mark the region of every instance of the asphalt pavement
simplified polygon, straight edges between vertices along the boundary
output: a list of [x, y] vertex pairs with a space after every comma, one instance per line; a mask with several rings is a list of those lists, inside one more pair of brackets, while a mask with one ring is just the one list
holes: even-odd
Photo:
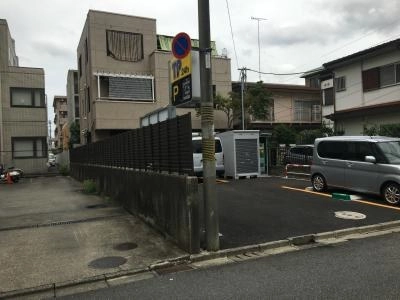
[[[311, 185], [308, 180], [287, 179], [276, 177], [235, 180], [217, 184], [218, 207], [220, 219], [220, 244], [223, 249], [286, 239], [292, 237], [376, 224], [380, 223], [400, 220], [400, 208], [388, 206], [379, 198], [368, 195], [361, 195], [362, 199], [367, 200], [368, 203], [353, 201], [334, 200], [330, 195], [321, 195], [304, 190]], [[340, 219], [334, 214], [341, 211], [361, 213], [365, 215], [365, 219]]]
[[[220, 243], [223, 250], [215, 253], [202, 252], [198, 257], [188, 255], [136, 217], [129, 214], [117, 204], [105, 198], [84, 194], [80, 183], [68, 177], [57, 176], [42, 178], [25, 178], [17, 184], [0, 186], [0, 298], [5, 295], [21, 296], [25, 291], [30, 298], [32, 291], [40, 291], [39, 298], [57, 296], [119, 284], [139, 278], [146, 278], [158, 269], [153, 266], [170, 266], [183, 261], [199, 261], [270, 248], [289, 247], [293, 242], [292, 237], [328, 232], [335, 236], [337, 230], [350, 229], [346, 234], [351, 234], [353, 230], [371, 225], [366, 231], [380, 230], [379, 224], [400, 220], [400, 208], [385, 205], [379, 198], [363, 195], [361, 200], [347, 201], [334, 199], [328, 194], [316, 194], [306, 189], [310, 181], [271, 177], [237, 180], [221, 180], [217, 185], [217, 194], [220, 222]], [[342, 219], [335, 215], [340, 212], [353, 213], [364, 218]], [[393, 222], [390, 227], [399, 226], [398, 222]]]
[[236, 257], [227, 260], [224, 264], [217, 266], [193, 269], [171, 274], [155, 275], [150, 279], [138, 281], [91, 292], [70, 296], [62, 299], [236, 299], [390, 299], [400, 299], [400, 292], [398, 280], [400, 273], [400, 261], [398, 257], [398, 250], [400, 246], [400, 233], [394, 233], [385, 235], [356, 240], [346, 241], [254, 259], [235, 261]]

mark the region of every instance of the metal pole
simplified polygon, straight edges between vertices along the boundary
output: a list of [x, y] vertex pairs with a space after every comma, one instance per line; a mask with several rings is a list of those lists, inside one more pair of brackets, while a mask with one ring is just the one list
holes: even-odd
[[261, 81], [261, 74], [260, 59], [260, 38], [259, 23], [260, 23], [258, 19], [257, 21], [259, 22], [257, 22], [258, 26], [258, 52], [259, 56], [258, 54], [259, 58], [258, 56], [259, 64], [259, 69], [258, 67], [259, 73], [259, 81]]
[[198, 0], [199, 37], [200, 63], [201, 109], [202, 142], [203, 156], [203, 192], [205, 220], [206, 242], [207, 251], [215, 251], [219, 250], [219, 218], [217, 201], [216, 196], [216, 180], [215, 157], [214, 122], [214, 117], [211, 73], [211, 52], [210, 27], [209, 0]]
[[245, 68], [242, 68], [241, 71], [241, 101], [242, 119], [242, 130], [245, 130], [245, 121], [244, 102], [244, 80], [245, 74], [244, 76]]
[[261, 81], [261, 70], [260, 63], [261, 65], [260, 60], [260, 31], [259, 27], [260, 21], [266, 20], [268, 19], [253, 17], [251, 17], [252, 20], [256, 20], [258, 25], [258, 48], [259, 64], [259, 70], [258, 68], [259, 74], [259, 81]]

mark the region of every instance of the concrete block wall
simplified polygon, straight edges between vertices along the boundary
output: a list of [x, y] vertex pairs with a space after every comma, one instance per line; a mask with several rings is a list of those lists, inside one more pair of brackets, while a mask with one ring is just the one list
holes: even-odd
[[84, 164], [70, 163], [71, 175], [75, 178], [81, 181], [87, 179], [91, 179], [96, 182], [100, 191], [106, 195], [118, 201], [130, 212], [141, 217], [144, 221], [169, 237], [182, 249], [190, 253], [199, 253], [200, 249], [200, 229], [199, 206], [198, 185], [197, 178], [183, 175], [140, 171], [141, 170], [125, 169], [112, 167], [94, 166], [89, 166]]

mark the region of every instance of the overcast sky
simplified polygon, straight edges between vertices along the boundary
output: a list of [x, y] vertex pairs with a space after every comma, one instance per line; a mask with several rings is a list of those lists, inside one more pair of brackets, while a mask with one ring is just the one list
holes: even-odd
[[[258, 43], [257, 22], [250, 17], [268, 19], [259, 22], [260, 34], [261, 72], [283, 73], [300, 72], [315, 68], [326, 62], [400, 37], [400, 1], [396, 0], [268, 0], [210, 0], [211, 30], [211, 38], [216, 41], [219, 54], [225, 48], [231, 60], [232, 72], [232, 80], [239, 80], [238, 66], [258, 70]], [[16, 51], [20, 61], [20, 67], [44, 67], [50, 120], [53, 120], [52, 103], [54, 95], [65, 95], [67, 70], [77, 68], [76, 50], [88, 10], [92, 9], [153, 18], [157, 19], [157, 34], [173, 35], [184, 30], [193, 38], [198, 38], [197, 0], [172, 0], [168, 1], [154, 0], [139, 1], [127, 0], [0, 0], [0, 18], [7, 20], [11, 34], [16, 42]], [[284, 76], [262, 75], [263, 82], [302, 84], [305, 82], [298, 75]], [[227, 6], [228, 1], [236, 50], [235, 56]], [[258, 81], [258, 73], [248, 72], [248, 81]]]

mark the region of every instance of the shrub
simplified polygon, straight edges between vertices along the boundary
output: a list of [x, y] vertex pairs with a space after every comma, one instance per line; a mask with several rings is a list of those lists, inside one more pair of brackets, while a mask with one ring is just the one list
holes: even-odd
[[96, 184], [93, 180], [89, 179], [83, 181], [83, 189], [85, 193], [89, 194], [93, 194], [97, 193], [97, 186]]
[[63, 165], [59, 167], [59, 171], [61, 175], [65, 176], [69, 175], [69, 166], [67, 165]]

